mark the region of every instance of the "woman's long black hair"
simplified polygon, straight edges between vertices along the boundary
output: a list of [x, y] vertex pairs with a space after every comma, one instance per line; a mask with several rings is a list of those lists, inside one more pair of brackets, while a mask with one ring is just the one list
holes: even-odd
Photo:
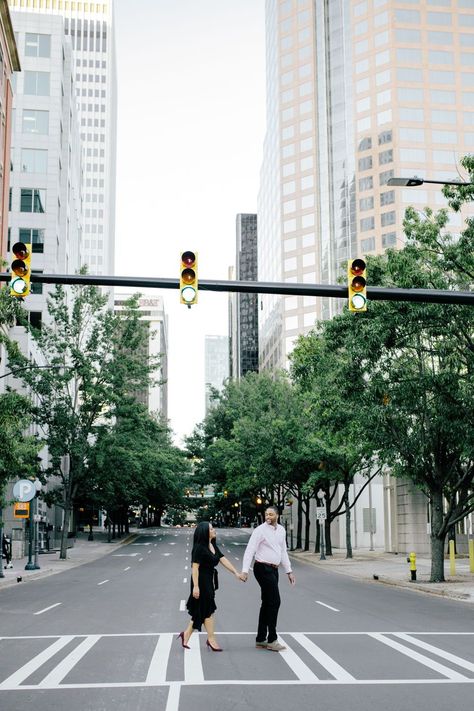
[[207, 521], [201, 521], [196, 527], [194, 532], [193, 545], [193, 552], [197, 545], [201, 544], [207, 547], [209, 546], [209, 531], [210, 523]]

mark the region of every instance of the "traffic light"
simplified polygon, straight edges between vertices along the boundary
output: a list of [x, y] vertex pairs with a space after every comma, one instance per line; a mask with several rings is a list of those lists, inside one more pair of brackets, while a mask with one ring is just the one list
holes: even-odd
[[22, 297], [28, 295], [30, 291], [31, 261], [31, 244], [26, 244], [22, 242], [16, 242], [12, 248], [12, 261], [10, 269], [11, 273], [10, 290], [11, 295], [17, 297]]
[[198, 289], [197, 258], [197, 254], [191, 251], [186, 251], [181, 254], [180, 277], [180, 302], [189, 306], [197, 303]]
[[358, 258], [349, 261], [348, 266], [348, 303], [350, 311], [359, 312], [367, 310], [366, 279], [366, 262], [362, 259]]

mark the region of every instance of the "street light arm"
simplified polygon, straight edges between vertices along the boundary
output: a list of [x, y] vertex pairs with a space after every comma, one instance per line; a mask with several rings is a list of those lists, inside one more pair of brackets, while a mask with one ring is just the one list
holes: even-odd
[[46, 369], [54, 369], [64, 367], [59, 365], [46, 365], [42, 366], [36, 365], [31, 365], [29, 366], [25, 366], [21, 368], [17, 369], [13, 371], [10, 371], [0, 376], [0, 379], [4, 378], [10, 375], [14, 376], [18, 373], [22, 372], [26, 370], [43, 368]]
[[407, 187], [412, 187], [419, 186], [425, 183], [443, 185], [461, 186], [470, 187], [468, 186], [474, 187], [474, 183], [469, 182], [453, 181], [435, 180], [425, 179], [415, 176], [406, 178], [398, 177], [390, 178], [387, 182], [388, 186]]

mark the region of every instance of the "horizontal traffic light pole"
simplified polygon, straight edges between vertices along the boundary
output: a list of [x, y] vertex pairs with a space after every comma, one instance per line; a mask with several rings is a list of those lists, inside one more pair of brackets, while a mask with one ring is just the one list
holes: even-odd
[[[198, 289], [204, 291], [231, 292], [311, 296], [348, 299], [348, 287], [343, 285], [334, 285], [274, 282], [207, 280], [200, 279]], [[31, 283], [67, 284], [166, 289], [180, 289], [180, 283], [178, 278], [151, 278], [123, 276], [38, 274], [32, 272]], [[474, 305], [474, 292], [427, 289], [407, 289], [367, 286], [367, 299], [375, 301], [381, 300], [469, 305]], [[0, 273], [0, 281], [8, 281], [11, 277], [9, 273]]]

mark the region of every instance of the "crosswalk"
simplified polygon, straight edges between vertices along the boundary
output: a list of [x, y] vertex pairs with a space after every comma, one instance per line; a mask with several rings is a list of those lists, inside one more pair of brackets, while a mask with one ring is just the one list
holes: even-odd
[[[336, 633], [282, 632], [279, 640], [288, 648], [279, 655], [254, 648], [254, 634], [242, 632], [221, 633], [218, 638], [227, 651], [224, 656], [205, 653], [205, 636], [196, 634], [191, 641], [191, 649], [183, 651], [172, 633], [110, 634], [0, 637], [0, 691], [51, 690], [74, 688], [88, 688], [169, 686], [171, 699], [179, 697], [179, 688], [184, 685], [208, 685], [349, 684], [474, 683], [474, 632], [453, 633], [383, 632], [342, 632]], [[18, 668], [11, 669], [12, 659], [17, 659]]]

